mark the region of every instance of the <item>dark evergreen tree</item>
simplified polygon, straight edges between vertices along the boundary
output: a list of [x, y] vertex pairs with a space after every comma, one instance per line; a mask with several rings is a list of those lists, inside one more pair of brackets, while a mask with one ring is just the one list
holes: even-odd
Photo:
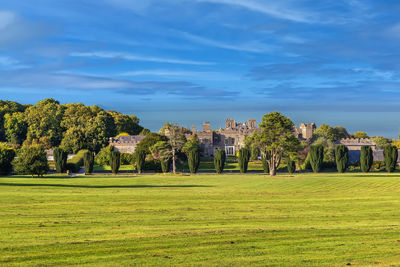
[[91, 174], [93, 172], [94, 160], [94, 156], [93, 152], [89, 151], [86, 151], [83, 156], [84, 164], [85, 174]]
[[397, 162], [398, 155], [398, 151], [397, 147], [389, 145], [388, 145], [384, 147], [384, 158], [386, 169], [389, 173], [393, 172], [395, 169]]
[[250, 160], [252, 161], [256, 161], [258, 159], [259, 153], [259, 149], [256, 147], [252, 147], [251, 151], [251, 155]]
[[239, 151], [239, 164], [240, 172], [242, 173], [246, 173], [248, 168], [248, 164], [250, 157], [250, 151], [246, 148], [241, 148]]
[[216, 171], [218, 174], [222, 173], [225, 166], [226, 155], [225, 150], [216, 150], [214, 154], [214, 163]]
[[289, 173], [290, 174], [291, 174], [295, 173], [296, 169], [296, 165], [295, 161], [291, 160], [289, 156], [287, 159], [287, 169]]
[[120, 167], [120, 152], [118, 151], [113, 150], [110, 154], [110, 164], [112, 172], [115, 176], [118, 172]]
[[321, 171], [323, 161], [324, 149], [322, 145], [315, 145], [310, 147], [310, 152], [309, 150], [310, 156], [310, 162], [312, 169], [314, 173], [317, 173]]
[[136, 149], [135, 153], [136, 157], [136, 167], [138, 174], [141, 174], [143, 170], [145, 164], [146, 156], [146, 151], [142, 149]]
[[63, 150], [62, 148], [58, 147], [53, 150], [53, 155], [55, 164], [56, 172], [59, 173], [64, 173], [66, 170], [68, 153]]
[[344, 145], [339, 145], [335, 147], [335, 156], [337, 169], [339, 173], [343, 173], [346, 171], [348, 164], [349, 157], [348, 152], [348, 148]]
[[192, 148], [194, 149], [189, 150], [188, 155], [188, 161], [189, 169], [192, 174], [197, 173], [200, 163], [200, 150], [196, 148]]
[[372, 166], [373, 162], [373, 152], [371, 147], [369, 146], [362, 146], [361, 148], [360, 163], [362, 172], [367, 173], [365, 172], [369, 172]]

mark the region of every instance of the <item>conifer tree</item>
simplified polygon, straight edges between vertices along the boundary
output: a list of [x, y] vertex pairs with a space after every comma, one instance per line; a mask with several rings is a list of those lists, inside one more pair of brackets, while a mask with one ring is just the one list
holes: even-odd
[[398, 155], [398, 151], [397, 147], [390, 145], [388, 145], [384, 147], [384, 158], [386, 169], [389, 173], [393, 172], [395, 169], [397, 162]]
[[349, 157], [348, 154], [348, 148], [344, 145], [339, 145], [335, 147], [335, 156], [337, 169], [339, 173], [343, 173], [346, 171], [348, 164]]
[[369, 172], [372, 166], [373, 162], [373, 152], [371, 147], [369, 146], [362, 146], [361, 148], [360, 163], [362, 172], [366, 173]]
[[143, 170], [145, 164], [146, 156], [146, 151], [142, 150], [143, 149], [138, 149], [135, 151], [136, 159], [136, 167], [138, 174], [141, 174]]
[[222, 173], [225, 165], [226, 155], [225, 150], [216, 150], [214, 154], [214, 163], [216, 171], [218, 174]]
[[288, 157], [287, 160], [287, 169], [289, 173], [290, 174], [291, 174], [295, 173], [296, 169], [296, 165], [295, 161], [294, 161]]
[[309, 150], [310, 156], [310, 162], [313, 172], [316, 173], [320, 172], [322, 167], [323, 159], [324, 149], [322, 145], [315, 145], [310, 147], [310, 152]]
[[239, 162], [240, 172], [242, 173], [246, 173], [248, 168], [248, 164], [250, 157], [250, 153], [249, 149], [245, 148], [241, 148], [239, 151]]
[[56, 172], [58, 173], [62, 173], [66, 171], [67, 158], [68, 154], [61, 148], [58, 147], [54, 149], [53, 154], [55, 164]]
[[115, 176], [118, 172], [120, 167], [120, 152], [114, 150], [110, 152], [110, 164], [112, 172]]
[[189, 169], [192, 174], [197, 173], [199, 167], [200, 161], [200, 150], [196, 148], [192, 148], [192, 149], [188, 151], [188, 161]]
[[83, 156], [84, 164], [85, 174], [91, 174], [93, 172], [94, 160], [94, 156], [93, 152], [89, 151], [86, 151]]

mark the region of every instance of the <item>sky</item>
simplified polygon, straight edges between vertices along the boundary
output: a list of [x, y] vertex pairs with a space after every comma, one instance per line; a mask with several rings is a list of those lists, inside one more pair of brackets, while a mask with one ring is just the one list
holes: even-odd
[[190, 127], [194, 124], [200, 129], [203, 121], [209, 121], [214, 129], [224, 127], [226, 117], [241, 121], [253, 118], [260, 122], [263, 115], [276, 110], [291, 118], [294, 123], [313, 122], [344, 126], [350, 132], [365, 131], [371, 136], [381, 135], [397, 139], [400, 129], [400, 0], [373, 1], [369, 0], [320, 0], [316, 1], [294, 0], [43, 0], [0, 0], [0, 99], [4, 99], [33, 104], [42, 99], [51, 97], [63, 103], [78, 102], [138, 116], [143, 126], [156, 131], [167, 121]]

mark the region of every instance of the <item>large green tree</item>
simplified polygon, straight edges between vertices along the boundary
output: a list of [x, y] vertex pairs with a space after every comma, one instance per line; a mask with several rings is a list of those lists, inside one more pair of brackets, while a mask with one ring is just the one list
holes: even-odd
[[49, 170], [48, 162], [46, 153], [42, 145], [33, 145], [31, 146], [24, 146], [17, 152], [17, 157], [14, 163], [14, 168], [17, 173], [24, 174], [31, 174], [32, 176], [37, 175], [38, 177], [46, 174]]
[[7, 101], [0, 100], [0, 142], [2, 141], [6, 141], [5, 129], [4, 124], [4, 116], [7, 114], [11, 114], [17, 112], [24, 112], [26, 106], [25, 106], [13, 101], [11, 101], [5, 100]]
[[398, 155], [398, 151], [397, 147], [390, 145], [387, 146], [383, 148], [385, 149], [383, 150], [384, 154], [384, 160], [386, 168], [386, 170], [390, 173], [394, 171], [397, 164]]
[[61, 122], [63, 117], [64, 111], [64, 107], [59, 104], [59, 102], [53, 99], [49, 98], [38, 102], [38, 103], [30, 107], [25, 111], [25, 115], [26, 121], [28, 125], [27, 140], [28, 144], [33, 143], [39, 143], [43, 145], [47, 148], [58, 146], [61, 142], [62, 138], [63, 129], [61, 126]]
[[184, 133], [184, 129], [181, 127], [175, 124], [170, 123], [166, 123], [160, 131], [168, 138], [167, 143], [168, 145], [163, 153], [170, 154], [172, 163], [172, 170], [175, 175], [176, 172], [176, 166], [177, 154], [182, 151], [182, 149], [187, 141], [185, 136]]
[[369, 138], [369, 137], [366, 132], [360, 131], [358, 131], [354, 133], [353, 136], [355, 138], [360, 138], [358, 139], [365, 138]]
[[6, 175], [11, 173], [12, 169], [12, 161], [14, 160], [15, 154], [15, 153], [14, 149], [9, 146], [5, 143], [0, 143], [0, 175]]
[[143, 127], [139, 125], [139, 119], [134, 115], [129, 115], [123, 114], [119, 112], [113, 111], [108, 111], [109, 114], [113, 117], [116, 129], [117, 134], [125, 132], [131, 135], [136, 135], [140, 133], [143, 129]]
[[335, 153], [336, 163], [337, 169], [339, 173], [343, 173], [346, 171], [348, 164], [349, 157], [348, 152], [348, 148], [344, 145], [339, 145], [335, 147]]
[[7, 141], [13, 144], [17, 145], [21, 145], [22, 143], [26, 138], [28, 125], [25, 119], [25, 116], [23, 112], [13, 112], [15, 113], [11, 113], [5, 114], [4, 119], [4, 123], [5, 133]]
[[297, 152], [300, 147], [300, 142], [294, 135], [294, 123], [289, 119], [276, 111], [265, 115], [264, 116], [258, 130], [254, 132], [254, 133], [250, 139], [254, 146], [258, 147], [262, 153], [264, 153], [263, 157], [268, 163], [270, 174], [272, 176], [276, 175], [277, 169], [283, 157], [290, 152]]
[[361, 147], [360, 164], [362, 172], [366, 173], [369, 172], [373, 164], [373, 152], [371, 147], [369, 146], [363, 146]]

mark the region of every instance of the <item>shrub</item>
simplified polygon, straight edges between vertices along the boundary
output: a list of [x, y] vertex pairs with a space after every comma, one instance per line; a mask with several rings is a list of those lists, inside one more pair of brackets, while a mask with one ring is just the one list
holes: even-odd
[[251, 150], [251, 155], [250, 160], [253, 161], [259, 160], [258, 159], [259, 153], [259, 149], [257, 147], [253, 147]]
[[310, 158], [309, 158], [312, 169], [314, 173], [316, 173], [320, 172], [322, 165], [323, 161], [324, 149], [322, 145], [315, 145], [310, 147], [310, 151], [309, 152]]
[[111, 167], [112, 172], [115, 176], [118, 173], [120, 165], [120, 152], [118, 151], [114, 151], [114, 150], [110, 152], [110, 163], [109, 163]]
[[95, 162], [99, 165], [103, 166], [105, 165], [109, 165], [110, 159], [110, 154], [113, 149], [113, 147], [111, 146], [106, 146], [108, 147], [104, 147], [96, 154], [95, 158]]
[[142, 149], [138, 149], [135, 151], [135, 155], [136, 167], [138, 173], [141, 174], [144, 168], [146, 157], [146, 151]]
[[18, 151], [17, 160], [16, 158], [14, 167], [16, 172], [22, 174], [31, 174], [32, 176], [37, 175], [38, 177], [43, 175], [47, 173], [49, 169], [46, 152], [42, 146], [38, 145], [34, 145], [30, 146], [25, 146]]
[[160, 161], [152, 159], [153, 160], [149, 160], [145, 161], [143, 168], [143, 170], [147, 171], [151, 171], [158, 172], [158, 173], [162, 171], [161, 169], [161, 165]]
[[12, 171], [12, 162], [14, 159], [15, 155], [15, 151], [10, 147], [9, 147], [5, 144], [0, 144], [0, 175], [7, 175], [11, 173]]
[[344, 145], [339, 145], [335, 147], [335, 156], [337, 169], [339, 173], [343, 173], [346, 171], [348, 164], [349, 157], [348, 154], [348, 148]]
[[75, 173], [79, 172], [81, 168], [84, 164], [84, 162], [83, 158], [85, 153], [89, 151], [85, 149], [86, 150], [80, 150], [72, 159], [67, 161], [67, 170], [69, 170], [71, 172]]
[[198, 148], [194, 148], [188, 151], [188, 162], [190, 173], [195, 174], [193, 173], [197, 173], [200, 163], [200, 151]]
[[170, 159], [163, 159], [160, 161], [161, 165], [161, 169], [163, 173], [165, 173], [169, 172], [170, 163], [171, 163]]
[[61, 148], [58, 147], [54, 149], [53, 154], [55, 164], [56, 172], [58, 173], [62, 173], [66, 171], [67, 167], [67, 161], [68, 153], [66, 152]]
[[240, 149], [239, 150], [239, 164], [240, 172], [242, 173], [246, 173], [248, 168], [248, 164], [250, 157], [250, 151], [246, 148], [242, 148]]
[[214, 164], [216, 171], [218, 174], [222, 173], [225, 165], [226, 155], [225, 151], [223, 150], [216, 150], [214, 154]]
[[398, 154], [398, 150], [397, 147], [389, 145], [388, 145], [384, 147], [384, 159], [386, 170], [390, 173], [394, 171], [397, 163]]
[[120, 157], [121, 165], [131, 165], [133, 162], [133, 155], [128, 153], [121, 153]]
[[291, 174], [295, 173], [296, 169], [296, 165], [295, 161], [291, 160], [288, 156], [287, 161], [287, 169], [289, 173], [290, 174]]
[[84, 162], [85, 175], [86, 174], [91, 174], [93, 171], [94, 160], [94, 156], [93, 152], [89, 151], [86, 151], [83, 156]]
[[361, 148], [360, 163], [362, 172], [366, 173], [369, 172], [372, 166], [373, 162], [373, 152], [371, 147], [369, 146], [362, 146]]

